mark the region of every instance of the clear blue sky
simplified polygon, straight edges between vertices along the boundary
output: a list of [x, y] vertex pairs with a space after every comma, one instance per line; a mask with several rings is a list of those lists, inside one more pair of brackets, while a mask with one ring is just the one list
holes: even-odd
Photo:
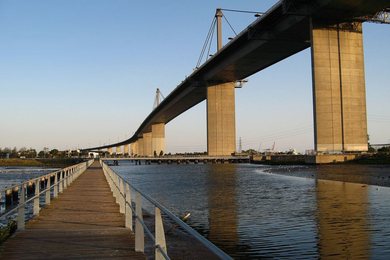
[[[217, 7], [253, 11], [267, 11], [277, 0], [257, 0], [235, 1], [231, 0], [169, 1], [89, 0], [0, 0], [0, 96], [1, 108], [0, 147], [31, 147], [41, 151], [45, 147], [53, 149], [83, 148], [117, 142], [131, 136], [152, 109], [157, 87], [166, 97], [192, 71], [196, 64]], [[276, 141], [276, 149], [283, 151], [294, 148], [302, 152], [313, 147], [313, 123], [311, 69], [310, 53], [308, 49], [250, 77], [243, 89], [236, 90], [236, 130], [237, 142], [241, 136], [243, 149], [270, 148]], [[364, 35], [368, 128], [372, 143], [387, 143], [390, 138], [390, 90], [388, 81], [390, 54], [388, 48], [390, 40], [390, 25], [364, 23]], [[206, 106], [203, 102], [166, 125], [166, 152], [206, 151]], [[250, 14], [224, 12], [227, 18], [238, 33], [256, 19]], [[223, 37], [225, 44], [233, 33], [224, 23]]]

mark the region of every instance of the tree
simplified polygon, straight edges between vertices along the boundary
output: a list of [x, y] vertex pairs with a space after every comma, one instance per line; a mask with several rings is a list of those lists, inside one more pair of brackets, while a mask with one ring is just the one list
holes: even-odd
[[368, 152], [375, 153], [376, 152], [375, 148], [372, 147], [369, 141], [370, 141], [370, 137], [371, 136], [367, 135], [368, 147]]
[[12, 158], [19, 158], [19, 154], [16, 147], [14, 147], [11, 152], [9, 157]]
[[35, 158], [37, 155], [37, 153], [35, 149], [30, 148], [27, 152], [27, 154], [26, 158]]
[[38, 154], [39, 158], [45, 158], [45, 152], [44, 151], [40, 151]]
[[380, 153], [384, 153], [385, 154], [389, 152], [389, 147], [381, 147], [383, 148], [379, 148], [378, 151]]
[[55, 157], [58, 155], [59, 151], [56, 149], [52, 149], [50, 152], [51, 156], [52, 154], [54, 158]]
[[22, 155], [26, 155], [27, 151], [27, 148], [25, 147], [23, 147], [19, 149], [19, 153]]

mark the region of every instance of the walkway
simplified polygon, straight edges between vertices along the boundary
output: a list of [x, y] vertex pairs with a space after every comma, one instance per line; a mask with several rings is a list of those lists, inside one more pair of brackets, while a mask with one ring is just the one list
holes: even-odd
[[116, 204], [99, 163], [95, 162], [57, 198], [52, 200], [50, 205], [41, 210], [40, 215], [27, 222], [25, 230], [18, 231], [0, 247], [0, 259], [146, 259], [142, 253], [134, 252], [134, 234], [124, 227], [124, 216], [118, 212], [120, 207]]

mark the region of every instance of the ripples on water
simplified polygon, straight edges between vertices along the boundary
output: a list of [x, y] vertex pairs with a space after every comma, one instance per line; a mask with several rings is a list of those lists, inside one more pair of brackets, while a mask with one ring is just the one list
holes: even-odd
[[0, 190], [2, 190], [8, 187], [19, 184], [22, 182], [44, 175], [48, 173], [53, 172], [59, 170], [56, 168], [51, 168], [31, 167], [27, 167], [29, 166], [23, 167], [24, 166], [16, 167], [1, 167], [0, 165]]
[[[111, 167], [120, 175], [135, 186], [148, 194], [175, 214], [181, 217], [190, 212], [191, 216], [187, 223], [235, 259], [281, 258], [292, 259], [334, 258], [353, 259], [360, 258], [387, 259], [390, 253], [390, 248], [387, 241], [390, 234], [390, 188], [353, 183], [289, 176], [270, 173], [277, 168], [270, 166], [243, 164], [153, 165], [125, 165], [121, 166]], [[306, 175], [317, 175], [316, 168], [296, 167], [292, 171], [305, 170]]]

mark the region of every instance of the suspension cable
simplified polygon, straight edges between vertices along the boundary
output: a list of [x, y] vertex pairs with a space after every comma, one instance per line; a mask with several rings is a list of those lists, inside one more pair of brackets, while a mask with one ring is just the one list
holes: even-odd
[[210, 58], [210, 51], [212, 44], [214, 34], [216, 26], [216, 20], [217, 22], [216, 18], [214, 21], [214, 25], [212, 31], [210, 40], [209, 45], [208, 52], [206, 58], [206, 62], [208, 59], [209, 56]]
[[226, 9], [222, 9], [220, 10], [235, 12], [250, 13], [259, 14], [261, 15], [266, 13], [263, 12], [248, 11], [239, 10], [227, 9]]
[[[216, 17], [214, 17], [212, 22], [207, 36], [205, 41], [200, 55], [196, 66], [197, 69], [200, 65], [204, 56], [206, 50], [206, 48], [208, 52], [207, 53], [206, 62], [210, 54], [210, 51], [214, 33], [216, 25], [217, 20]], [[251, 13], [262, 15], [266, 13], [263, 12], [245, 11], [241, 10], [227, 9], [221, 9], [221, 10], [234, 12]], [[228, 24], [236, 36], [237, 36], [237, 34], [228, 20], [224, 14], [222, 14]]]
[[237, 36], [237, 34], [230, 23], [227, 19], [225, 15], [223, 13], [223, 16], [230, 27], [236, 36]]
[[207, 36], [204, 44], [199, 58], [196, 67], [199, 67], [200, 64], [207, 47], [209, 41], [213, 34], [216, 22], [216, 18], [214, 17], [213, 16], [213, 20], [212, 22]]

